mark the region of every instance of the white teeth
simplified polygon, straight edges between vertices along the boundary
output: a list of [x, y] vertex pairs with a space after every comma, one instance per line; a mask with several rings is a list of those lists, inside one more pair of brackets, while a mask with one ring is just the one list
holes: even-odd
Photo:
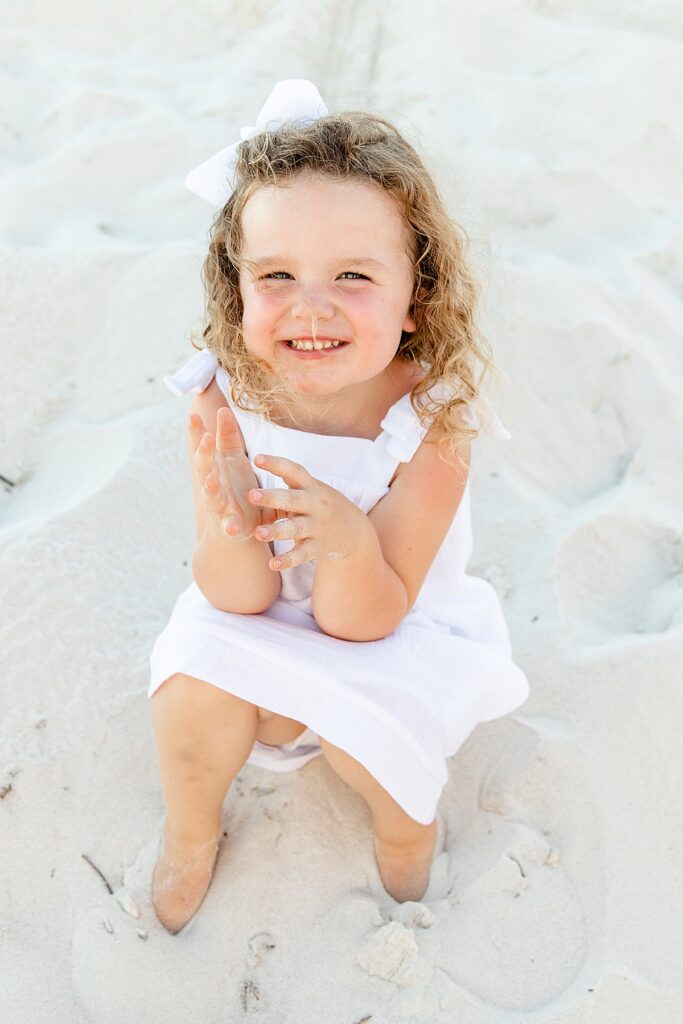
[[295, 348], [301, 350], [316, 350], [336, 348], [340, 346], [343, 342], [319, 342], [301, 341], [297, 339], [292, 339], [290, 343]]

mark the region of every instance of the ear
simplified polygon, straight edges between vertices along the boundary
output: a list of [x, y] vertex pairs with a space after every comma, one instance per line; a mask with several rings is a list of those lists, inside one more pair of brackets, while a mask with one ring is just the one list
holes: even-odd
[[[413, 333], [416, 329], [416, 325], [414, 317], [415, 301], [415, 296], [414, 296], [403, 324], [403, 330], [408, 333]], [[426, 295], [426, 291], [423, 287], [417, 290], [417, 298], [421, 299]]]
[[415, 332], [416, 328], [416, 324], [413, 315], [413, 308], [412, 304], [408, 313], [407, 313], [402, 326], [402, 331], [407, 333], [411, 333]]

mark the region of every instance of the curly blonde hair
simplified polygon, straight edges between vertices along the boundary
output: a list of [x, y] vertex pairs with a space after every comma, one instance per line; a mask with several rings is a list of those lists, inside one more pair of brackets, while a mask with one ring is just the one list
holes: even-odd
[[240, 277], [242, 241], [242, 214], [248, 200], [258, 188], [267, 185], [283, 186], [301, 174], [323, 175], [337, 180], [352, 179], [373, 184], [394, 197], [409, 232], [415, 277], [411, 309], [417, 329], [412, 333], [402, 332], [396, 355], [404, 361], [420, 365], [425, 374], [410, 391], [410, 402], [423, 427], [432, 428], [439, 445], [446, 443], [460, 463], [456, 450], [479, 434], [476, 425], [468, 425], [467, 407], [478, 399], [484, 375], [494, 368], [490, 348], [474, 319], [480, 289], [464, 256], [470, 240], [463, 228], [447, 214], [433, 181], [420, 156], [389, 120], [360, 110], [328, 114], [307, 125], [289, 121], [276, 130], [261, 133], [239, 144], [234, 190], [211, 224], [208, 250], [202, 269], [206, 306], [202, 339], [231, 379], [231, 399], [241, 410], [255, 411], [270, 421], [274, 401], [296, 407], [296, 395], [286, 381], [275, 379], [267, 362], [249, 355], [243, 340]]

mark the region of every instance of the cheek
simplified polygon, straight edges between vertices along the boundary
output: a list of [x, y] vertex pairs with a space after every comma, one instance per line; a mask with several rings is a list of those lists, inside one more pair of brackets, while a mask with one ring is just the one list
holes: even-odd
[[346, 307], [357, 319], [361, 319], [364, 324], [372, 327], [374, 334], [378, 331], [393, 333], [394, 321], [401, 318], [392, 297], [377, 293], [371, 294], [366, 292], [365, 294], [352, 297], [352, 303]]
[[353, 294], [346, 294], [340, 302], [340, 304], [350, 316], [363, 317], [363, 320], [374, 321], [385, 315], [384, 306], [382, 300], [377, 296], [366, 290], [362, 292], [359, 291]]
[[243, 304], [243, 313], [242, 324], [245, 332], [256, 332], [268, 327], [279, 318], [282, 312], [282, 302], [274, 296], [257, 295], [249, 297]]

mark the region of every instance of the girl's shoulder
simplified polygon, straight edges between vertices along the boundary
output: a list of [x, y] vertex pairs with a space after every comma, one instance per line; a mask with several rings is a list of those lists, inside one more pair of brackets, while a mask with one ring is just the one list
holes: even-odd
[[201, 409], [212, 410], [217, 409], [226, 405], [226, 397], [218, 382], [217, 378], [214, 376], [208, 384], [199, 391], [195, 391], [192, 397], [191, 408], [201, 414]]

